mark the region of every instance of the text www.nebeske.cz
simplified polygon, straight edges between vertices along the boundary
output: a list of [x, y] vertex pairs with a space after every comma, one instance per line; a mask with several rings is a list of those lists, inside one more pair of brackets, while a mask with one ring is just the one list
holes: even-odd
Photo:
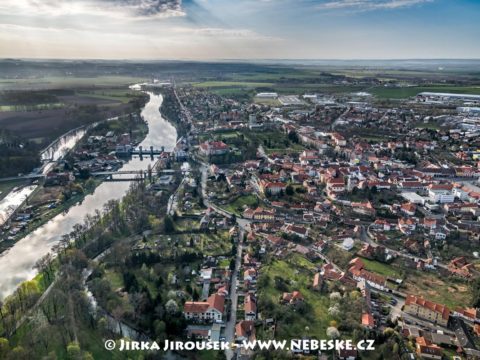
[[[270, 340], [264, 341], [260, 340], [250, 341], [245, 341], [238, 343], [203, 341], [170, 341], [166, 340], [161, 347], [157, 342], [137, 341], [132, 341], [121, 339], [119, 343], [118, 351], [190, 351], [211, 350], [223, 350], [241, 348], [248, 350], [276, 350], [299, 351], [310, 351], [347, 350], [353, 350], [353, 349], [370, 351], [375, 349], [374, 344], [374, 340], [362, 340], [355, 344], [352, 340], [327, 340], [307, 339], [279, 340]], [[117, 343], [112, 340], [107, 340], [104, 347], [108, 350], [115, 350]]]

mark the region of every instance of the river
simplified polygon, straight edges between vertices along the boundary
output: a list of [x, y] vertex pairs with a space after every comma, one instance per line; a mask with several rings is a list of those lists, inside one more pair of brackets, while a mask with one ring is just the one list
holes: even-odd
[[[68, 132], [50, 145], [40, 154], [41, 159], [44, 163], [39, 172], [46, 174], [55, 166], [55, 162], [63, 157], [69, 150], [73, 148], [78, 141], [84, 136], [87, 130], [86, 128], [79, 128]], [[14, 189], [0, 201], [0, 227], [9, 219], [13, 212], [17, 210], [23, 203], [33, 192], [37, 187], [37, 185], [30, 185], [15, 189]]]
[[[19, 241], [11, 248], [0, 255], [0, 299], [4, 298], [13, 292], [20, 283], [35, 276], [36, 271], [33, 267], [36, 261], [49, 252], [54, 245], [58, 243], [62, 235], [71, 232], [74, 224], [82, 222], [86, 214], [91, 213], [96, 209], [101, 209], [106, 202], [112, 199], [121, 199], [125, 194], [129, 186], [129, 182], [104, 182], [96, 188], [93, 194], [87, 195], [83, 201], [69, 209], [68, 212], [58, 215]], [[147, 149], [151, 146], [158, 148], [164, 146], [166, 151], [172, 151], [176, 144], [177, 134], [175, 127], [161, 116], [159, 109], [163, 100], [162, 96], [148, 92], [150, 98], [141, 113], [142, 117], [148, 122], [149, 132], [140, 145]], [[149, 156], [144, 156], [142, 160], [138, 158], [133, 158], [123, 166], [121, 170], [138, 170], [145, 169], [152, 161]]]

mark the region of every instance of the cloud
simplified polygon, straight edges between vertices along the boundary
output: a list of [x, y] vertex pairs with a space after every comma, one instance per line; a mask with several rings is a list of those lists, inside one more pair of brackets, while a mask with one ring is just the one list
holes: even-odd
[[130, 18], [134, 19], [149, 18], [160, 18], [184, 16], [185, 14], [182, 4], [182, 0], [70, 0], [66, 1], [60, 0], [2, 0], [2, 4], [0, 4], [0, 9], [9, 10], [20, 15], [28, 15], [41, 14], [54, 16], [71, 15], [79, 15], [106, 16], [116, 18]]
[[104, 4], [110, 7], [123, 10], [127, 9], [135, 16], [146, 17], [162, 15], [179, 15], [183, 13], [181, 4], [181, 0], [102, 0], [95, 0], [99, 5]]
[[360, 11], [364, 11], [384, 9], [396, 9], [409, 7], [426, 3], [430, 3], [435, 0], [331, 0], [323, 3], [317, 6], [317, 9], [322, 10], [332, 10], [343, 9]]

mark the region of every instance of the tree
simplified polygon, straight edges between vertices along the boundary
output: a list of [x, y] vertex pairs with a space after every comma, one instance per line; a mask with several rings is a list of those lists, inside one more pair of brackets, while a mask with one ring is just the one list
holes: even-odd
[[290, 196], [292, 196], [294, 194], [294, 190], [292, 186], [290, 185], [288, 185], [285, 190], [285, 193]]
[[160, 227], [162, 223], [155, 215], [148, 215], [148, 221], [153, 231], [154, 232], [158, 232], [160, 231]]
[[480, 278], [478, 278], [473, 282], [472, 287], [472, 293], [473, 297], [472, 306], [476, 308], [480, 307]]
[[25, 360], [29, 359], [29, 355], [26, 350], [22, 347], [21, 346], [17, 346], [11, 351], [8, 358], [14, 360]]
[[333, 301], [337, 302], [341, 300], [341, 298], [342, 298], [340, 293], [336, 292], [332, 292], [330, 295], [330, 300]]
[[76, 342], [72, 342], [67, 345], [67, 351], [68, 359], [73, 360], [81, 360], [81, 350], [79, 344]]
[[192, 293], [192, 297], [193, 301], [198, 301], [200, 297], [200, 295], [197, 289], [195, 288], [194, 288]]
[[178, 306], [175, 300], [171, 299], [165, 304], [165, 308], [168, 314], [173, 314], [177, 313], [178, 309]]
[[337, 328], [333, 327], [328, 327], [326, 331], [328, 337], [330, 337], [332, 339], [336, 339], [340, 337], [340, 333]]
[[3, 338], [0, 338], [0, 359], [5, 359], [10, 351], [10, 349], [9, 340], [5, 338], [1, 337]]
[[294, 131], [290, 131], [288, 134], [288, 139], [294, 143], [298, 143], [299, 141], [299, 139], [298, 134]]
[[175, 230], [175, 225], [173, 220], [171, 216], [167, 215], [164, 219], [164, 229], [165, 233], [169, 234], [174, 232]]
[[330, 307], [329, 306], [328, 311], [329, 315], [334, 316], [332, 317], [337, 317], [340, 313], [340, 311], [337, 305], [334, 305]]
[[154, 330], [157, 341], [160, 341], [165, 339], [166, 335], [166, 325], [164, 321], [159, 320], [155, 320], [154, 323]]

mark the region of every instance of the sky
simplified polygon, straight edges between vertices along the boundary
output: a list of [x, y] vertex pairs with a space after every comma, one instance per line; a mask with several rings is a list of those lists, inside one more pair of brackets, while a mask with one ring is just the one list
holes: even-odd
[[0, 58], [123, 59], [167, 59], [190, 60], [247, 59], [397, 59], [480, 58], [480, 26], [477, 18], [480, 13], [480, 0], [176, 0], [0, 0]]

